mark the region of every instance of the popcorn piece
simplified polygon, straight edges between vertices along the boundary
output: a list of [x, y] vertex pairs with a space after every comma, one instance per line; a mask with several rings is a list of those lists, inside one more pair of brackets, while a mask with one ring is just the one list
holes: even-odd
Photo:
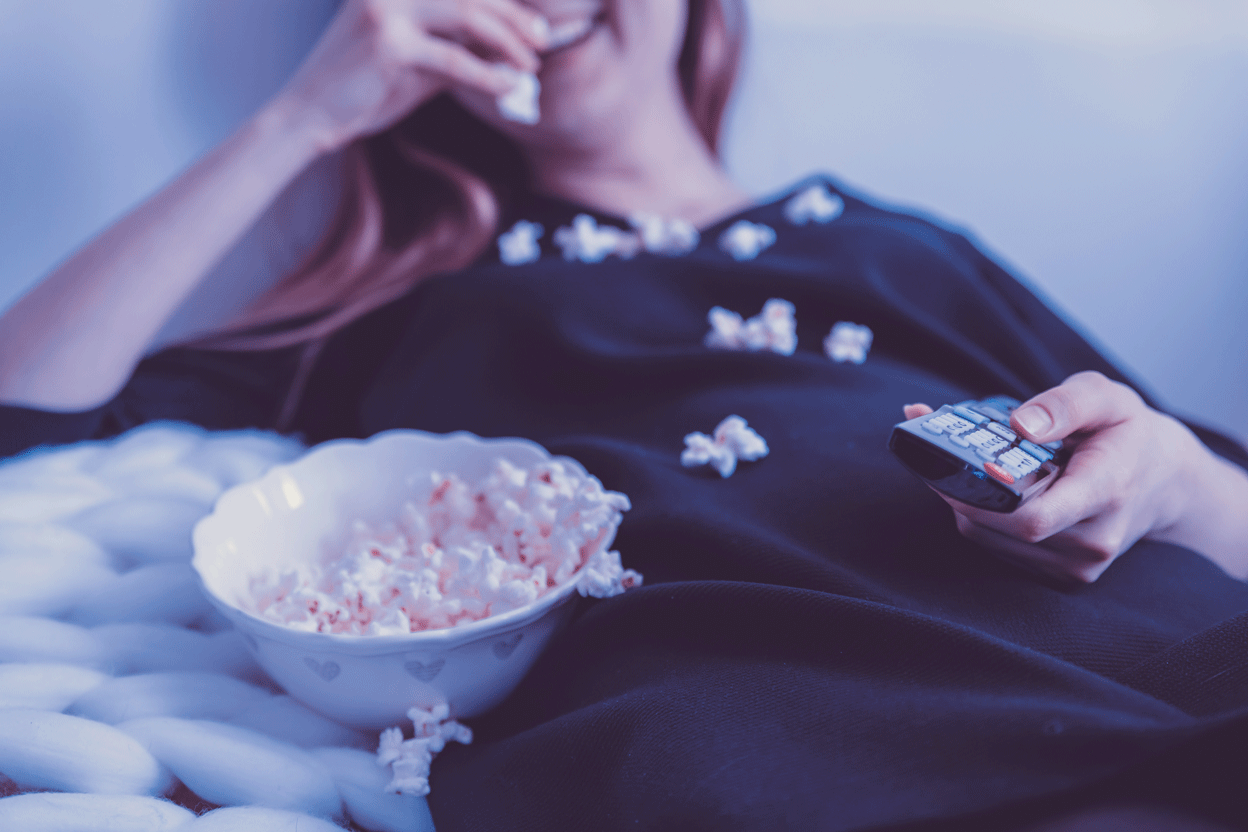
[[542, 254], [538, 241], [545, 231], [541, 224], [520, 220], [507, 232], [499, 236], [498, 241], [500, 260], [507, 265], [521, 265], [537, 261]]
[[794, 225], [803, 226], [812, 221], [822, 224], [830, 222], [840, 216], [844, 208], [843, 200], [838, 196], [831, 194], [824, 185], [816, 183], [788, 200], [784, 208], [785, 217]]
[[734, 473], [738, 460], [753, 461], [766, 456], [769, 450], [764, 439], [747, 425], [746, 420], [733, 414], [724, 420], [716, 427], [713, 438], [699, 432], [690, 433], [685, 438], [686, 448], [681, 457], [681, 464], [688, 467], [710, 463], [724, 479]]
[[593, 217], [580, 213], [573, 219], [573, 226], [562, 226], [554, 232], [554, 241], [561, 249], [565, 260], [592, 263], [600, 262], [610, 255], [616, 255], [628, 260], [638, 252], [642, 244], [639, 235], [611, 226], [599, 226]]
[[839, 363], [848, 361], [861, 365], [865, 360], [873, 340], [873, 333], [868, 327], [847, 322], [837, 322], [823, 342], [825, 352], [829, 358]]
[[712, 308], [708, 314], [711, 331], [704, 337], [704, 344], [708, 347], [720, 349], [757, 351], [768, 350], [785, 355], [792, 355], [797, 345], [796, 324], [794, 315], [795, 307], [787, 301], [773, 298], [766, 302], [760, 314], [745, 321], [738, 314], [717, 306]]
[[283, 571], [261, 570], [251, 577], [250, 600], [255, 614], [297, 630], [362, 635], [387, 635], [450, 627], [524, 606], [571, 580], [592, 561], [598, 574], [593, 580], [608, 587], [638, 585], [641, 577], [631, 578], [600, 559], [606, 540], [630, 506], [626, 495], [604, 490], [598, 481], [554, 459], [526, 470], [499, 459], [485, 481], [472, 485], [454, 476], [432, 475], [429, 496], [423, 504], [407, 503], [396, 523], [375, 529], [358, 522], [352, 540], [341, 554]]
[[507, 93], [498, 97], [496, 103], [499, 111], [504, 118], [516, 122], [531, 125], [538, 123], [540, 116], [538, 101], [540, 96], [540, 83], [535, 74], [518, 72], [505, 64], [495, 64], [496, 68], [512, 74], [515, 80], [513, 88]]
[[661, 255], [676, 256], [683, 255], [695, 250], [700, 240], [700, 234], [692, 223], [682, 219], [666, 219], [658, 215], [641, 212], [634, 212], [627, 217], [630, 225], [638, 232], [642, 245], [647, 252]]
[[603, 549], [591, 556], [581, 571], [577, 588], [582, 597], [606, 598], [621, 594], [627, 590], [640, 586], [643, 580], [642, 575], [633, 570], [623, 568], [618, 551], [607, 551]]
[[377, 754], [378, 766], [391, 766], [393, 777], [385, 790], [390, 793], [424, 796], [430, 792], [428, 779], [433, 758], [444, 749], [447, 742], [455, 741], [464, 744], [471, 744], [473, 737], [471, 729], [460, 723], [450, 719], [447, 705], [441, 704], [431, 709], [411, 708], [407, 714], [414, 724], [414, 737], [404, 740], [401, 728], [393, 727], [381, 732]]
[[719, 247], [738, 261], [752, 260], [776, 241], [775, 230], [766, 225], [752, 223], [746, 220], [739, 220], [723, 232], [719, 238]]

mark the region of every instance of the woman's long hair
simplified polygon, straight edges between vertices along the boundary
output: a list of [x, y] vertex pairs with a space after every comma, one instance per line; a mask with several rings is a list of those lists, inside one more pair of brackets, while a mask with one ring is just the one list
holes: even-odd
[[[429, 275], [460, 269], [474, 262], [495, 238], [505, 205], [528, 184], [527, 164], [515, 143], [474, 117], [444, 93], [390, 129], [352, 144], [344, 151], [345, 181], [337, 210], [318, 246], [301, 264], [250, 305], [228, 329], [195, 340], [195, 347], [235, 351], [262, 350], [304, 345], [303, 361], [279, 423], [291, 415], [307, 373], [325, 339], [352, 321], [400, 296]], [[742, 55], [745, 31], [743, 0], [689, 0], [688, 25], [677, 67], [690, 117], [712, 151], [718, 153], [720, 128]]]

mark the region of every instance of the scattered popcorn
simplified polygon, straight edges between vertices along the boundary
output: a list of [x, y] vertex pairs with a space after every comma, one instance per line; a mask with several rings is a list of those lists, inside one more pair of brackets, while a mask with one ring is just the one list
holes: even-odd
[[404, 739], [400, 727], [387, 728], [380, 736], [376, 759], [379, 766], [390, 766], [393, 773], [392, 780], [386, 788], [386, 792], [424, 797], [430, 791], [428, 779], [433, 758], [442, 751], [447, 742], [455, 741], [464, 744], [471, 744], [473, 736], [470, 728], [449, 718], [449, 708], [445, 703], [428, 710], [417, 707], [409, 708], [408, 717], [414, 722], [414, 735], [412, 739]]
[[788, 200], [784, 208], [784, 215], [792, 223], [801, 227], [811, 221], [822, 224], [836, 219], [844, 210], [843, 200], [838, 196], [831, 194], [823, 184], [815, 184]]
[[251, 578], [251, 606], [259, 616], [298, 630], [359, 635], [387, 635], [446, 628], [531, 604], [553, 587], [583, 579], [582, 594], [594, 594], [606, 581], [608, 595], [618, 586], [640, 585], [641, 575], [616, 569], [618, 554], [603, 556], [599, 551], [630, 505], [626, 495], [603, 490], [598, 480], [554, 459], [526, 470], [500, 459], [485, 481], [471, 485], [454, 475], [432, 474], [430, 497], [422, 504], [408, 501], [395, 523], [375, 530], [360, 522], [344, 551], [281, 573], [270, 569]]
[[627, 259], [635, 255], [641, 247], [641, 241], [638, 235], [612, 226], [599, 226], [593, 217], [580, 213], [573, 219], [573, 225], [561, 227], [554, 232], [554, 241], [561, 249], [565, 260], [595, 263], [603, 261], [607, 256], [614, 255]]
[[520, 220], [509, 230], [498, 237], [500, 260], [506, 265], [521, 265], [534, 262], [540, 258], [541, 250], [538, 241], [544, 233], [544, 228], [541, 224]]
[[753, 461], [766, 456], [769, 451], [765, 440], [747, 425], [746, 419], [733, 415], [723, 420], [715, 429], [713, 438], [699, 432], [690, 433], [685, 438], [686, 448], [680, 457], [682, 465], [690, 467], [709, 463], [725, 478], [734, 473], [738, 460]]
[[797, 345], [796, 324], [794, 315], [795, 307], [787, 301], [773, 298], [766, 302], [760, 314], [744, 321], [739, 314], [717, 306], [708, 311], [708, 319], [712, 330], [704, 337], [704, 344], [708, 347], [720, 349], [757, 351], [768, 350], [785, 355], [792, 355]]
[[833, 360], [839, 363], [848, 361], [861, 365], [865, 360], [873, 340], [873, 333], [867, 326], [854, 324], [849, 322], [837, 322], [823, 342], [825, 353]]
[[637, 231], [644, 249], [650, 253], [672, 256], [683, 255], [695, 250], [700, 240], [700, 234], [692, 223], [682, 219], [666, 219], [658, 215], [641, 212], [634, 212], [627, 217], [630, 225]]
[[719, 238], [719, 247], [738, 261], [752, 260], [776, 241], [775, 230], [766, 225], [752, 223], [746, 220], [739, 220], [723, 232]]
[[498, 97], [496, 103], [499, 111], [503, 117], [511, 121], [531, 125], [538, 123], [540, 116], [539, 107], [540, 83], [535, 74], [518, 72], [505, 64], [495, 64], [496, 67], [512, 74], [515, 80], [513, 88], [507, 93]]

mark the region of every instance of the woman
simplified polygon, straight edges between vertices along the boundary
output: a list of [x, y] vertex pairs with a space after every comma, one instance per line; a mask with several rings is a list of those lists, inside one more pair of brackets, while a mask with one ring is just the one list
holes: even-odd
[[[1014, 824], [1029, 813], [1146, 796], [1238, 821], [1219, 764], [1241, 735], [1248, 696], [1228, 648], [1248, 606], [1248, 476], [1245, 450], [1204, 430], [1197, 433], [1148, 406], [1115, 369], [1002, 270], [958, 236], [843, 193], [844, 213], [826, 224], [789, 222], [782, 199], [755, 206], [726, 176], [715, 155], [716, 134], [740, 50], [741, 8], [725, 0], [349, 0], [293, 80], [247, 125], [164, 190], [83, 249], [0, 319], [0, 410], [7, 454], [41, 443], [109, 435], [146, 419], [180, 417], [211, 427], [276, 426], [315, 441], [401, 427], [527, 436], [579, 461], [634, 503], [617, 540], [627, 564], [646, 574], [646, 587], [586, 609], [505, 704], [475, 724], [477, 742], [438, 757], [430, 802], [440, 828], [880, 828], [905, 822]], [[1009, 516], [943, 506], [892, 460], [883, 445], [902, 401], [946, 403], [993, 393], [1029, 399], [1014, 425], [1039, 443], [1066, 438], [1076, 449], [1065, 475], [1050, 491]], [[228, 332], [139, 362], [147, 342], [192, 288], [284, 186], [315, 158], [342, 149], [353, 182], [322, 248]], [[645, 253], [591, 264], [560, 258], [553, 238], [581, 212], [619, 228], [634, 211], [687, 221], [702, 229], [702, 244], [681, 256]], [[797, 305], [797, 353], [712, 351], [701, 344], [711, 306], [752, 314], [771, 296]], [[739, 413], [769, 442], [771, 454], [725, 479], [680, 467], [681, 437]], [[865, 365], [833, 364], [814, 346], [837, 320], [869, 324], [876, 344]], [[498, 261], [493, 241], [519, 219], [542, 224], [541, 259], [514, 266]], [[775, 244], [752, 260], [728, 257], [714, 242], [740, 219], [776, 229]], [[539, 123], [506, 121], [494, 102], [534, 69], [543, 85]], [[552, 49], [551, 31], [574, 39]]]

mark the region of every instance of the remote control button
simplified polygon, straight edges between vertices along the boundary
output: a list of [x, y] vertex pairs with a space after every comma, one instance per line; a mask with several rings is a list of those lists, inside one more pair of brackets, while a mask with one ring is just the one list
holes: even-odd
[[966, 438], [970, 445], [979, 447], [997, 438], [990, 432], [980, 429], [966, 436]]
[[1010, 442], [1016, 441], [1017, 436], [1013, 431], [998, 423], [994, 422], [990, 422], [985, 425], [986, 429], [991, 431]]
[[1015, 478], [1011, 473], [1000, 466], [992, 462], [984, 462], [984, 469], [994, 478], [1008, 485], [1014, 484]]
[[947, 433], [951, 435], [959, 435], [965, 433], [975, 428], [974, 424], [964, 419], [957, 417], [953, 417], [946, 427]]
[[990, 440], [982, 444], [976, 448], [976, 453], [987, 459], [992, 459], [1001, 451], [1008, 447], [1008, 443], [999, 437], [992, 436]]
[[996, 407], [982, 403], [976, 408], [982, 413], [990, 418], [995, 419], [1001, 422], [1008, 423], [1009, 419], [1009, 413]]
[[977, 425], [988, 421], [988, 417], [960, 405], [952, 407], [952, 411], [961, 417]]
[[970, 444], [966, 438], [959, 434], [954, 434], [950, 433], [948, 438], [952, 443], [966, 449]]
[[1018, 448], [1012, 448], [999, 456], [998, 462], [1020, 478], [1039, 468], [1041, 463], [1035, 458]]
[[925, 430], [931, 433], [938, 435], [942, 434], [944, 431], [940, 424], [934, 419], [929, 419], [923, 422], [919, 425]]
[[1041, 461], [1048, 461], [1054, 459], [1054, 454], [1046, 448], [1026, 440], [1022, 440], [1019, 445], [1020, 448]]

